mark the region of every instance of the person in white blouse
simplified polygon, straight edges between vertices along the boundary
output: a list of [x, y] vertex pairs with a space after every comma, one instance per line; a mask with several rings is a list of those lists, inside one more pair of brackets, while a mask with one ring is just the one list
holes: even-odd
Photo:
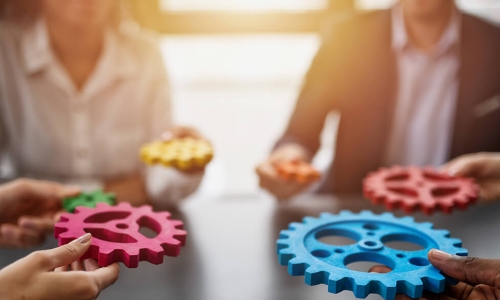
[[204, 172], [186, 173], [161, 167], [144, 167], [137, 157], [141, 144], [156, 139], [167, 131], [172, 136], [200, 136], [195, 129], [173, 127], [167, 77], [160, 51], [151, 36], [146, 36], [133, 26], [127, 26], [120, 19], [121, 5], [119, 0], [73, 0], [43, 0], [37, 1], [8, 0], [0, 2], [0, 154], [14, 172], [15, 177], [38, 178], [79, 185], [86, 189], [102, 188], [116, 193], [120, 201], [142, 204], [149, 200], [158, 207], [170, 205], [184, 198], [197, 189]]

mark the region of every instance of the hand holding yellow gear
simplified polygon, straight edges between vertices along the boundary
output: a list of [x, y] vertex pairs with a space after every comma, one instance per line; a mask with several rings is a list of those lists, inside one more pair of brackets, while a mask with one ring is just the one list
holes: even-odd
[[140, 151], [140, 156], [143, 162], [150, 165], [155, 164], [160, 164], [169, 167], [173, 167], [185, 171], [205, 168], [204, 167], [209, 163], [213, 157], [213, 148], [209, 142], [202, 140], [190, 138], [183, 138], [166, 141], [157, 141], [143, 146]]

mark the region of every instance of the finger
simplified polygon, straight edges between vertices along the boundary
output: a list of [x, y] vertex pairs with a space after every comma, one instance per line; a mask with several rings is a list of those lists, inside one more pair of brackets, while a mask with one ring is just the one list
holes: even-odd
[[41, 200], [61, 200], [66, 197], [69, 197], [77, 195], [80, 193], [80, 188], [73, 186], [65, 186], [61, 184], [53, 182], [47, 181], [35, 180], [23, 179], [22, 184], [26, 197]]
[[97, 262], [93, 259], [87, 259], [83, 261], [84, 265], [86, 271], [94, 271], [100, 268]]
[[64, 211], [60, 211], [56, 213], [55, 212], [53, 219], [54, 223], [59, 222], [62, 214], [67, 213]]
[[98, 285], [100, 290], [102, 290], [108, 287], [114, 283], [118, 278], [120, 270], [119, 267], [118, 262], [113, 264], [106, 267], [103, 267], [89, 273], [94, 279]]
[[77, 260], [87, 251], [90, 246], [91, 242], [91, 235], [87, 233], [72, 242], [57, 248], [49, 250], [44, 251], [46, 255], [47, 259], [43, 261], [39, 262], [44, 269], [50, 270], [66, 265], [68, 265]]
[[482, 159], [475, 156], [464, 156], [452, 161], [444, 166], [443, 170], [447, 173], [452, 176], [468, 176], [473, 177], [477, 175], [480, 171], [482, 167], [483, 161]]
[[493, 178], [495, 179], [486, 180], [482, 180], [478, 182], [478, 183], [480, 187], [480, 194], [482, 199], [489, 201], [493, 200], [500, 199], [500, 178]]
[[386, 266], [382, 265], [377, 265], [372, 267], [371, 267], [368, 272], [373, 273], [388, 273], [392, 271], [392, 269]]
[[4, 224], [0, 226], [0, 244], [11, 247], [19, 247], [19, 248], [36, 246], [42, 243], [45, 239], [45, 234], [40, 234], [27, 229], [24, 229], [12, 224]]
[[54, 223], [55, 223], [53, 218], [43, 217], [36, 217], [24, 216], [19, 219], [18, 224], [21, 228], [29, 229], [30, 230], [41, 233], [49, 233], [53, 232], [54, 228]]
[[500, 260], [496, 259], [486, 259], [470, 257], [463, 257], [449, 254], [435, 249], [429, 251], [428, 257], [431, 264], [446, 274], [460, 281], [462, 281], [471, 285], [484, 284], [497, 288], [500, 288]]
[[62, 266], [55, 269], [54, 272], [66, 272], [68, 271], [68, 267], [70, 266], [66, 265], [64, 266]]
[[83, 264], [83, 262], [79, 260], [77, 260], [73, 262], [70, 265], [71, 272], [72, 271], [83, 271], [85, 270]]

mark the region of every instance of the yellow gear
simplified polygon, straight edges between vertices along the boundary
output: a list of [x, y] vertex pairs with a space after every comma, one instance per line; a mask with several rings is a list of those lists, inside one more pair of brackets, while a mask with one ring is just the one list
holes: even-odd
[[207, 141], [190, 138], [182, 138], [168, 141], [157, 141], [143, 146], [140, 150], [140, 156], [143, 162], [149, 165], [160, 164], [169, 167], [173, 167], [185, 171], [204, 168], [213, 158], [213, 147]]

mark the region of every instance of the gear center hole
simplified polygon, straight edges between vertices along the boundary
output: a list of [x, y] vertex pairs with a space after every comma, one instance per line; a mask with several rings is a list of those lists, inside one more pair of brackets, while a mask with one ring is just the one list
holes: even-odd
[[120, 223], [116, 225], [117, 228], [122, 229], [127, 229], [129, 226], [126, 224]]

